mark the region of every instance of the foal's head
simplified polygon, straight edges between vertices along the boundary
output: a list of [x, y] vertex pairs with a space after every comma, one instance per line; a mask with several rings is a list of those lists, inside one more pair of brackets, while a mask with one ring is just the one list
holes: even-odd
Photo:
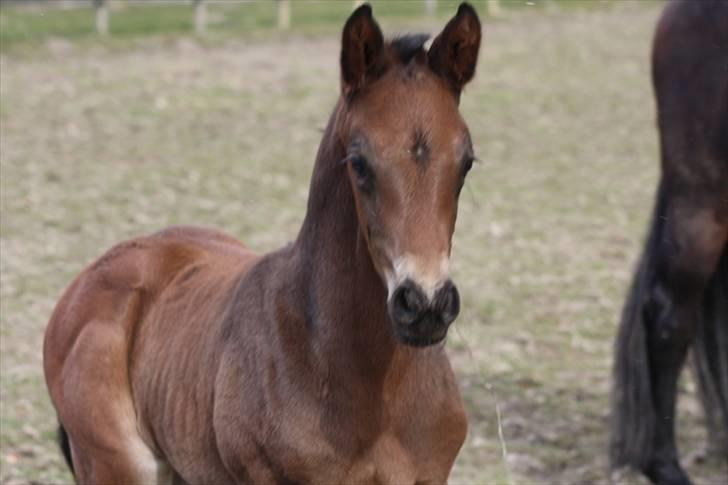
[[339, 135], [347, 150], [348, 173], [355, 197], [359, 226], [366, 239], [373, 263], [388, 288], [388, 312], [398, 339], [409, 345], [424, 346], [441, 341], [459, 311], [459, 294], [449, 275], [449, 262], [459, 194], [474, 158], [473, 150], [467, 127], [457, 108], [462, 87], [474, 76], [481, 36], [481, 25], [472, 6], [463, 3], [427, 52], [422, 46], [427, 36], [408, 36], [386, 43], [368, 5], [358, 8], [348, 20], [343, 30], [341, 60], [342, 86], [345, 114]]

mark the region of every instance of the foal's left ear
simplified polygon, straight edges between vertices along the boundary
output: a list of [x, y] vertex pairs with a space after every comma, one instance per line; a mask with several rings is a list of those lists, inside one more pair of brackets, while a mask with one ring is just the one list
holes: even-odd
[[471, 80], [475, 73], [481, 37], [481, 25], [475, 9], [467, 3], [462, 3], [459, 7], [457, 13], [448, 23], [440, 34], [435, 38], [428, 52], [428, 62], [431, 69], [440, 76], [444, 78], [457, 98], [465, 84]]
[[345, 24], [342, 35], [341, 68], [343, 94], [347, 96], [373, 80], [383, 71], [385, 66], [384, 43], [382, 32], [372, 15], [372, 9], [367, 3], [355, 9]]

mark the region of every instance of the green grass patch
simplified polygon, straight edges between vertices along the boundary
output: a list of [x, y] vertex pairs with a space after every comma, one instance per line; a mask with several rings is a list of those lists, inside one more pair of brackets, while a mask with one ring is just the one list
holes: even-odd
[[[0, 8], [0, 49], [10, 49], [22, 44], [36, 45], [54, 37], [72, 40], [96, 38], [93, 7], [87, 6], [62, 8], [53, 1], [32, 2], [29, 6], [17, 4], [3, 4]], [[109, 26], [111, 38], [125, 39], [156, 35], [172, 35], [191, 34], [193, 30], [193, 8], [190, 2], [155, 3], [145, 4], [137, 2], [128, 4], [112, 4]], [[277, 4], [271, 0], [215, 2], [208, 4], [208, 33], [213, 36], [236, 36], [276, 29]], [[291, 4], [292, 31], [311, 32], [338, 30], [352, 10], [353, 4], [350, 0], [293, 0]], [[412, 0], [371, 0], [376, 15], [380, 20], [395, 19], [407, 19], [414, 22], [427, 18], [423, 2]], [[597, 0], [501, 0], [501, 11], [562, 9], [569, 10], [602, 7], [610, 3]], [[442, 18], [454, 15], [460, 0], [439, 0], [436, 4], [435, 17]], [[485, 0], [472, 2], [483, 16], [490, 12]]]

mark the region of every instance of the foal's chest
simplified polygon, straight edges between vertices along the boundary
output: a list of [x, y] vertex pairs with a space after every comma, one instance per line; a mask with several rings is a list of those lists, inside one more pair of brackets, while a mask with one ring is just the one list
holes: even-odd
[[417, 480], [417, 470], [414, 458], [411, 453], [406, 450], [398, 439], [392, 433], [386, 433], [379, 438], [370, 449], [360, 458], [354, 461], [351, 467], [345, 474], [342, 483], [363, 484], [415, 484]]
[[339, 483], [355, 485], [379, 485], [392, 484], [413, 485], [421, 481], [419, 477], [420, 473], [414, 456], [392, 433], [385, 433], [368, 449], [364, 450], [355, 457], [343, 456], [332, 449], [326, 459], [317, 459], [309, 461], [312, 466], [293, 480], [307, 483]]
[[[441, 484], [446, 482], [453, 462], [464, 440], [465, 430], [464, 416], [461, 422], [459, 412], [445, 418], [435, 417], [420, 422], [425, 433], [418, 433], [413, 429], [400, 433], [383, 429], [369, 445], [356, 451], [334, 445], [325, 437], [317, 433], [310, 433], [303, 447], [293, 445], [290, 441], [283, 447], [292, 453], [272, 453], [289, 464], [297, 462], [292, 455], [299, 459], [304, 458], [305, 465], [286, 477], [292, 481], [303, 483], [339, 483], [355, 485], [396, 484], [400, 485], [431, 484]], [[433, 433], [432, 423], [442, 431], [444, 422], [449, 422], [452, 427], [445, 433]], [[279, 469], [287, 469], [282, 463]]]
[[[290, 450], [297, 459], [305, 458], [305, 472], [295, 477], [293, 481], [304, 483], [393, 484], [411, 485], [420, 484], [441, 484], [446, 482], [453, 463], [465, 439], [467, 424], [465, 412], [456, 387], [444, 385], [425, 397], [420, 393], [412, 393], [422, 399], [409, 399], [399, 396], [383, 400], [388, 404], [379, 412], [373, 413], [363, 400], [356, 400], [360, 405], [349, 410], [348, 417], [335, 424], [323, 424], [321, 419], [288, 414], [281, 419], [281, 428], [288, 431], [279, 435], [283, 449]], [[292, 463], [298, 461], [289, 455], [284, 461]], [[330, 410], [323, 416], [331, 416]], [[273, 456], [282, 456], [274, 451]]]
[[[221, 399], [215, 419], [217, 440], [221, 456], [233, 475], [239, 470], [254, 483], [347, 484], [397, 484], [405, 485], [444, 484], [465, 438], [467, 423], [462, 402], [448, 363], [443, 358], [421, 366], [411, 365], [397, 375], [396, 383], [385, 379], [378, 393], [365, 386], [353, 386], [335, 382], [324, 387], [323, 393], [310, 392], [322, 388], [316, 382], [286, 386], [273, 386], [265, 393], [267, 406], [262, 414], [258, 402], [232, 392]], [[246, 389], [252, 386], [228, 385], [227, 389]], [[241, 426], [230, 426], [237, 421]]]

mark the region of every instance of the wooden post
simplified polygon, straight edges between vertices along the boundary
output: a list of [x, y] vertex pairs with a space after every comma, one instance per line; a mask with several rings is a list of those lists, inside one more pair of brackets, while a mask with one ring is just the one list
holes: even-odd
[[547, 12], [554, 12], [559, 10], [559, 5], [555, 2], [552, 0], [545, 0], [544, 3], [545, 8]]
[[495, 17], [496, 17], [500, 16], [501, 12], [501, 8], [499, 0], [486, 0], [487, 12], [490, 16]]
[[109, 31], [109, 13], [108, 4], [107, 0], [94, 0], [96, 30], [99, 35], [108, 35]]
[[207, 5], [205, 0], [194, 0], [194, 27], [196, 35], [204, 35], [206, 31], [207, 13]]
[[122, 11], [128, 8], [129, 4], [128, 3], [129, 0], [109, 0], [110, 5], [109, 6], [110, 11], [113, 12], [118, 11]]
[[437, 3], [436, 0], [425, 0], [425, 11], [428, 16], [434, 16], [436, 12], [436, 7]]
[[278, 28], [282, 30], [286, 30], [290, 28], [291, 24], [291, 7], [290, 0], [276, 0], [277, 4], [277, 24]]

